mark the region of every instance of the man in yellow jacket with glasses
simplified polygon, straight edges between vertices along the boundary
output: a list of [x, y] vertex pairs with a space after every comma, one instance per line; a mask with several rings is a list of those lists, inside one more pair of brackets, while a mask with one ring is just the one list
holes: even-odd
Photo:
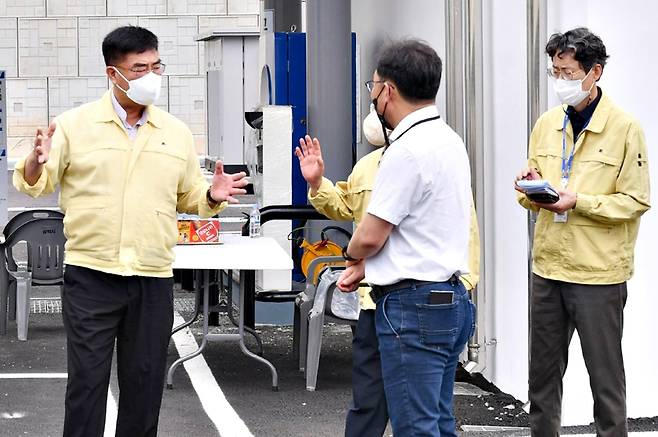
[[527, 168], [517, 175], [516, 181], [544, 179], [556, 189], [560, 199], [555, 203], [532, 202], [515, 183], [521, 205], [538, 213], [533, 244], [533, 283], [531, 301], [531, 350], [529, 384], [531, 436], [555, 436], [559, 434], [563, 376], [566, 370], [569, 344], [575, 328], [578, 332], [594, 400], [594, 415], [598, 437], [622, 437], [627, 435], [624, 365], [622, 351], [623, 312], [627, 295], [626, 281], [632, 276], [634, 249], [641, 215], [649, 209], [649, 172], [644, 134], [637, 121], [614, 104], [598, 85], [608, 56], [602, 40], [585, 28], [577, 28], [564, 33], [551, 35], [545, 50], [553, 62], [548, 72], [554, 80], [554, 87], [562, 105], [547, 111], [538, 119], [530, 137]]
[[126, 26], [115, 29], [105, 37], [102, 47], [106, 65], [106, 73], [113, 86], [101, 99], [64, 112], [44, 131], [38, 130], [32, 152], [16, 164], [12, 180], [17, 189], [34, 197], [50, 193], [60, 186], [59, 204], [64, 214], [64, 231], [67, 238], [64, 261], [66, 265], [62, 295], [63, 319], [67, 337], [68, 378], [65, 404], [64, 437], [103, 437], [108, 386], [115, 343], [117, 350], [117, 371], [120, 391], [116, 429], [116, 436], [143, 437], [156, 435], [163, 388], [167, 349], [173, 321], [173, 281], [172, 274], [173, 248], [177, 240], [176, 211], [210, 217], [225, 207], [227, 202], [237, 202], [233, 195], [245, 193], [245, 173], [226, 174], [219, 162], [210, 184], [202, 175], [190, 130], [184, 123], [155, 106], [165, 65], [159, 58], [157, 36], [142, 27]]
[[[345, 437], [378, 437], [383, 435], [388, 421], [387, 406], [381, 372], [380, 356], [375, 328], [375, 304], [369, 294], [370, 287], [362, 287], [358, 289], [361, 309], [353, 342], [353, 371], [352, 380], [353, 400], [346, 419]], [[378, 167], [384, 148], [381, 147], [367, 154], [358, 161], [346, 181], [339, 181], [335, 185], [325, 177], [320, 142], [307, 136], [300, 140], [300, 146], [296, 152], [300, 162], [302, 173], [309, 185], [308, 199], [319, 212], [334, 220], [350, 220], [358, 224], [365, 214], [374, 185]], [[480, 251], [479, 230], [474, 208], [472, 208], [469, 254], [469, 273], [462, 275], [461, 279], [467, 290], [473, 290], [479, 279]], [[375, 146], [385, 146], [385, 140], [381, 124], [373, 108], [363, 122], [362, 130], [369, 143]]]

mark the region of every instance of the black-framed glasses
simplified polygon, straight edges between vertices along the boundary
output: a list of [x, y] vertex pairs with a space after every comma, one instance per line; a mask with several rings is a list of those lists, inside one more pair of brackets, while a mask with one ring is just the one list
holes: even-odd
[[381, 80], [377, 81], [373, 80], [369, 80], [365, 82], [365, 85], [368, 91], [371, 92], [373, 91], [375, 84], [380, 83], [385, 83], [385, 81]]

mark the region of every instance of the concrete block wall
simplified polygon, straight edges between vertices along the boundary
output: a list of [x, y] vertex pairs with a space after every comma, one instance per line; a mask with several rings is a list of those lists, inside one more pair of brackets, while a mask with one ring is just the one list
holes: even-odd
[[153, 31], [159, 37], [161, 58], [167, 66], [161, 96], [156, 105], [170, 112], [188, 124], [194, 135], [197, 151], [204, 154], [207, 149], [206, 128], [206, 94], [203, 44], [197, 43], [194, 38], [199, 33], [220, 30], [234, 31], [258, 29], [260, 0], [0, 0], [0, 69], [7, 70], [8, 154], [10, 158], [19, 158], [30, 151], [36, 127], [45, 127], [52, 118], [71, 108], [99, 98], [110, 85], [105, 75], [105, 65], [102, 57], [101, 44], [105, 35], [115, 28], [124, 25], [140, 25]]

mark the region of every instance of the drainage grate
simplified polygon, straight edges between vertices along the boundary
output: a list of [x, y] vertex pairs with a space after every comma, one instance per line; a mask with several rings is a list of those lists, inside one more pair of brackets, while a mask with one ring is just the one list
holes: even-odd
[[30, 298], [30, 312], [33, 314], [56, 314], [61, 313], [61, 299], [58, 297], [48, 297], [44, 298]]
[[514, 431], [523, 432], [531, 430], [526, 427], [519, 427], [497, 426], [490, 426], [468, 425], [462, 425], [461, 430], [465, 432], [484, 432], [507, 431]]
[[[60, 297], [39, 297], [39, 298], [30, 298], [30, 312], [33, 314], [58, 314], [62, 312], [61, 301]], [[195, 299], [193, 298], [175, 298], [174, 303], [174, 310], [181, 312], [190, 313], [194, 311]]]

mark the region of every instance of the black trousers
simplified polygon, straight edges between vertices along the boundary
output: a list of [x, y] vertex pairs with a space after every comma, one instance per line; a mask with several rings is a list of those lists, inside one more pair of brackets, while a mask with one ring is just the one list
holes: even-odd
[[594, 417], [598, 437], [627, 437], [625, 374], [622, 351], [623, 311], [627, 296], [626, 283], [610, 285], [583, 285], [550, 280], [533, 274], [533, 293], [531, 299], [531, 352], [529, 385], [531, 433], [533, 437], [554, 437], [559, 435], [561, 417], [562, 379], [567, 367], [569, 344], [575, 328], [578, 332], [584, 359], [589, 375], [594, 404]]
[[65, 405], [64, 437], [102, 437], [104, 432], [107, 396], [113, 352], [116, 340], [119, 395], [116, 437], [156, 436], [165, 375], [167, 349], [173, 322], [173, 278], [129, 277], [114, 275], [67, 264], [62, 293], [63, 319], [67, 337], [68, 378]]
[[353, 339], [353, 358], [352, 381], [353, 401], [347, 415], [345, 437], [382, 437], [389, 419], [382, 376], [381, 363], [375, 326], [375, 310], [361, 310], [357, 324], [356, 332]]

